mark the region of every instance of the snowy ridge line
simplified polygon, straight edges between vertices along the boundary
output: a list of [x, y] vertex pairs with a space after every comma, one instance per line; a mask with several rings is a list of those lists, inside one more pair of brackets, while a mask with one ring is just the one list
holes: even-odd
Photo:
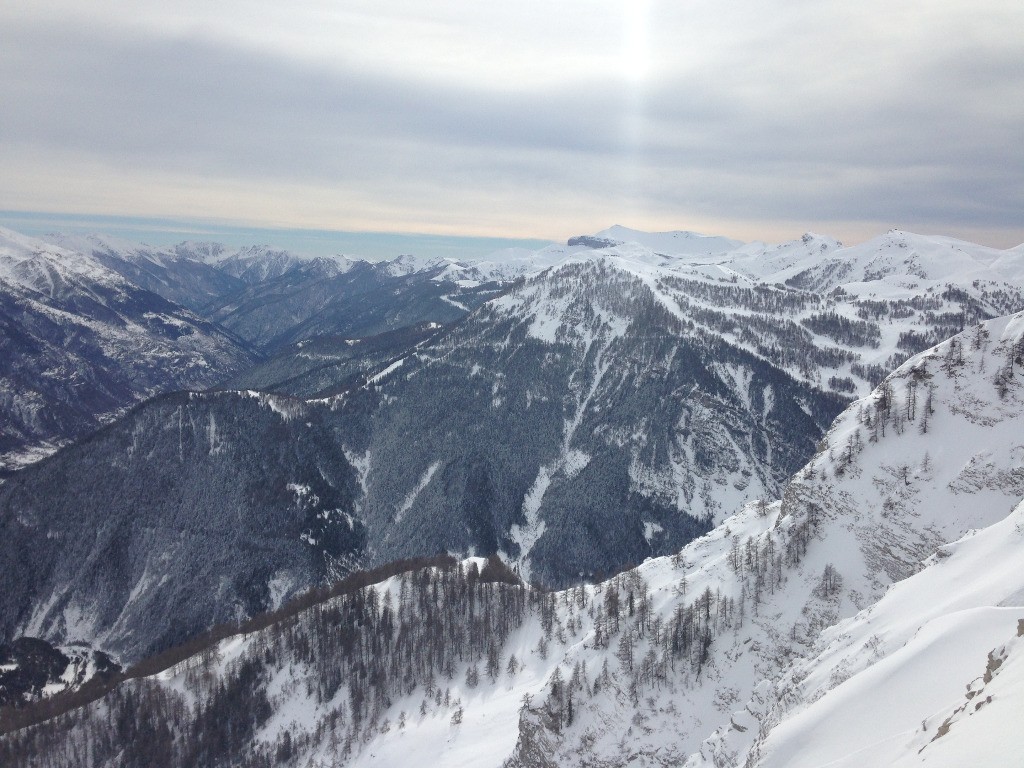
[[[790, 670], [780, 668], [777, 684], [759, 682], [744, 710], [732, 714], [743, 729], [719, 728], [687, 765], [760, 764], [763, 754], [772, 755], [770, 732], [793, 712], [798, 719], [808, 703], [829, 695], [830, 690], [898, 650], [917, 629], [947, 611], [998, 605], [1006, 598], [1020, 603], [1024, 591], [1019, 560], [1023, 547], [1007, 543], [1024, 530], [1019, 503], [1024, 494], [1024, 453], [1019, 428], [1024, 387], [1024, 313], [980, 325], [907, 362], [867, 398], [844, 412], [827, 436], [828, 448], [794, 479], [782, 502], [829, 519], [833, 555], [845, 551], [844, 562], [830, 561], [838, 588], [837, 619], [852, 608], [861, 613], [823, 634], [806, 633]], [[958, 547], [969, 547], [973, 529], [986, 529], [972, 538], [1010, 546], [999, 559], [992, 550], [956, 575], [948, 570]], [[878, 616], [889, 603], [900, 606], [887, 621], [903, 624], [898, 634], [878, 630]], [[842, 656], [826, 663], [821, 651], [838, 643]], [[802, 764], [790, 747], [780, 764]], [[819, 765], [827, 759], [819, 750], [807, 765]], [[936, 444], [934, 435], [956, 436], [952, 441]], [[932, 583], [928, 598], [913, 590]], [[915, 598], [895, 604], [899, 594], [913, 594]], [[876, 606], [871, 600], [895, 584]], [[945, 544], [967, 534], [962, 545]], [[872, 731], [850, 742], [864, 743]], [[890, 757], [877, 757], [877, 764], [888, 764]], [[1007, 508], [1017, 510], [1004, 520]]]
[[[938, 280], [918, 280], [912, 286], [890, 287], [881, 271], [868, 284], [836, 286], [832, 295], [778, 282], [777, 277], [791, 281], [823, 258], [813, 247], [801, 263], [801, 269], [744, 278], [747, 287], [737, 286], [728, 278], [708, 276], [683, 264], [667, 268], [615, 253], [612, 247], [603, 250], [574, 253], [562, 263], [529, 280], [526, 287], [544, 285], [559, 278], [560, 273], [591, 269], [625, 273], [642, 282], [661, 305], [687, 328], [705, 335], [708, 340], [723, 340], [826, 391], [865, 392], [864, 383], [876, 384], [882, 376], [912, 354], [961, 330], [967, 323], [1024, 308], [1024, 282], [1017, 270], [1003, 270], [1004, 276], [1017, 282], [991, 283], [1001, 298], [997, 302], [987, 293], [986, 282], [962, 283], [957, 275], [946, 273]], [[772, 309], [742, 306], [724, 294], [737, 289], [771, 299]], [[847, 258], [871, 265], [876, 254], [872, 249], [893, 247], [884, 238], [857, 247]], [[809, 352], [788, 360], [784, 349], [792, 343], [791, 333], [803, 334], [800, 345]], [[544, 321], [544, 326], [558, 326], [558, 314]], [[790, 327], [776, 328], [780, 312]], [[531, 335], [552, 341], [551, 331]], [[846, 256], [836, 262], [851, 268]], [[874, 338], [856, 338], [856, 334], [874, 334]], [[529, 301], [514, 302], [529, 307]]]
[[[760, 284], [782, 283], [814, 273], [819, 281], [832, 273], [877, 283], [911, 270], [919, 285], [947, 282], [966, 286], [976, 281], [1024, 283], [1024, 270], [1018, 262], [1019, 249], [999, 250], [949, 238], [916, 235], [895, 230], [855, 246], [844, 247], [837, 240], [808, 233], [798, 240], [777, 245], [747, 243], [689, 232], [647, 233], [616, 226], [594, 235], [575, 238], [580, 244], [569, 246], [550, 245], [537, 251], [498, 252], [477, 259], [423, 258], [405, 255], [373, 265], [394, 276], [442, 269], [437, 278], [453, 283], [465, 279], [504, 282], [601, 255], [614, 259], [634, 270], [712, 280], [731, 273]], [[101, 235], [77, 236], [55, 235], [46, 238], [51, 247], [66, 254], [108, 253], [131, 261], [140, 259], [158, 262], [191, 260], [225, 269], [233, 263], [256, 263], [276, 259], [287, 267], [307, 261], [324, 260], [349, 268], [357, 262], [348, 257], [310, 257], [265, 246], [249, 246], [233, 249], [214, 243], [184, 242], [174, 247], [159, 248]], [[24, 252], [26, 238], [0, 227], [0, 234]], [[713, 262], [694, 261], [695, 257], [714, 255]], [[718, 277], [701, 271], [708, 266], [716, 267]], [[907, 291], [893, 281], [890, 289]]]
[[213, 266], [236, 276], [248, 270], [255, 270], [259, 279], [265, 279], [270, 275], [284, 271], [300, 263], [320, 260], [332, 262], [343, 268], [352, 266], [354, 259], [341, 255], [316, 257], [268, 245], [226, 246], [216, 242], [184, 241], [172, 246], [152, 246], [141, 242], [100, 234], [78, 235], [52, 234], [41, 238], [47, 242], [59, 246], [68, 251], [81, 254], [107, 254], [117, 256], [135, 263], [146, 262], [165, 264], [181, 261], [193, 261]]

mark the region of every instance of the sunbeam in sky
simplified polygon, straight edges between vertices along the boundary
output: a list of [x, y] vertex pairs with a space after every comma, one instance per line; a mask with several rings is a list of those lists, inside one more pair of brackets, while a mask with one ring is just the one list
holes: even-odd
[[627, 81], [637, 86], [643, 86], [650, 73], [651, 64], [650, 35], [650, 15], [651, 3], [647, 0], [636, 0], [622, 3], [624, 41], [621, 65], [621, 70]]
[[644, 193], [645, 91], [651, 71], [650, 4], [647, 0], [622, 3], [622, 26], [623, 36], [620, 69], [620, 75], [626, 86], [622, 115], [624, 148], [620, 162], [619, 175], [621, 179], [620, 216], [633, 222], [644, 215]]

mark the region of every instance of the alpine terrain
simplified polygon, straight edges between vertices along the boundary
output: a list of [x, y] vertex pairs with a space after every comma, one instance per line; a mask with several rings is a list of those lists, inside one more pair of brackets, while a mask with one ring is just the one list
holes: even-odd
[[0, 467], [19, 464], [53, 450], [53, 446], [84, 435], [140, 399], [162, 391], [210, 387], [228, 373], [249, 367], [257, 360], [251, 348], [238, 336], [124, 277], [101, 260], [0, 228], [0, 435]]
[[[329, 309], [296, 318], [288, 308], [269, 326], [271, 298], [288, 293], [235, 294], [246, 321], [234, 328], [275, 355], [249, 372], [232, 374], [219, 391], [165, 395], [147, 401], [91, 436], [17, 473], [0, 486], [0, 559], [11, 564], [0, 592], [0, 631], [7, 642], [28, 634], [60, 646], [78, 642], [127, 664], [186, 640], [216, 623], [244, 619], [357, 569], [440, 553], [503, 557], [526, 583], [561, 588], [599, 580], [652, 557], [672, 555], [750, 501], [780, 499], [791, 478], [812, 456], [834, 416], [908, 356], [979, 321], [1024, 307], [1020, 253], [896, 231], [851, 248], [812, 233], [784, 245], [745, 244], [686, 233], [651, 234], [617, 228], [501, 261], [419, 263], [406, 257], [376, 265], [311, 260], [260, 276], [260, 291], [276, 282], [312, 287], [370, 272], [377, 288], [345, 293], [355, 302], [367, 300], [367, 315], [331, 302], [301, 304]], [[370, 317], [387, 304], [385, 286], [396, 304], [381, 316], [416, 321], [401, 332], [374, 320], [355, 338], [334, 332], [305, 339], [310, 318], [334, 318], [323, 327], [354, 329], [344, 317]], [[471, 292], [478, 307], [462, 304], [457, 317], [423, 322], [437, 307], [458, 305]], [[317, 282], [303, 278], [304, 266], [321, 275]]]
[[[52, 235], [40, 241], [0, 228], [0, 320], [3, 324], [0, 411], [5, 425], [0, 436], [0, 471], [14, 469], [96, 429], [146, 397], [167, 392], [211, 387], [233, 375], [247, 373], [262, 359], [293, 361], [287, 345], [317, 338], [323, 367], [336, 359], [347, 370], [365, 371], [372, 363], [351, 364], [352, 354], [329, 352], [321, 339], [357, 340], [366, 336], [391, 334], [388, 344], [404, 343], [412, 327], [455, 321], [498, 290], [496, 284], [463, 286], [434, 278], [443, 265], [411, 263], [407, 256], [377, 265], [345, 258], [312, 259], [263, 245], [231, 250], [215, 243], [184, 242], [171, 248], [157, 248], [112, 237]], [[247, 378], [270, 390], [292, 380], [293, 373], [282, 380], [267, 371], [252, 371]]]
[[[422, 764], [500, 766], [633, 766], [1008, 765], [1021, 753], [1019, 730], [1024, 657], [1024, 312], [982, 322], [911, 358], [839, 414], [807, 461], [780, 485], [779, 499], [743, 502], [718, 516], [714, 527], [676, 551], [602, 580], [555, 591], [529, 586], [496, 557], [407, 561], [335, 583], [242, 626], [222, 628], [193, 644], [66, 696], [5, 714], [0, 760], [6, 765], [405, 765], [413, 753]], [[534, 284], [529, 282], [501, 301], [521, 301]], [[601, 344], [600, 324], [589, 346]]]

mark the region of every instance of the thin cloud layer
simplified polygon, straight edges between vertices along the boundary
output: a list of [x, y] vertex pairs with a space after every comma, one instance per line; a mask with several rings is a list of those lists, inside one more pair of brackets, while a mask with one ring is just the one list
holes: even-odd
[[1008, 246], [1024, 240], [1024, 54], [1010, 30], [1024, 28], [1024, 12], [1014, 4], [885, 6], [820, 3], [736, 6], [724, 12], [699, 3], [668, 11], [657, 4], [596, 4], [569, 4], [555, 11], [531, 3], [484, 11], [479, 4], [444, 3], [430, 16], [413, 4], [390, 6], [385, 17], [356, 2], [340, 13], [314, 3], [304, 11], [245, 13], [246, 4], [186, 5], [172, 19], [159, 6], [50, 3], [0, 13], [6, 36], [0, 52], [0, 208], [161, 215], [202, 215], [281, 225], [559, 237], [621, 221], [651, 228], [713, 229], [742, 237], [784, 236], [812, 228], [856, 239], [888, 226], [965, 235]]

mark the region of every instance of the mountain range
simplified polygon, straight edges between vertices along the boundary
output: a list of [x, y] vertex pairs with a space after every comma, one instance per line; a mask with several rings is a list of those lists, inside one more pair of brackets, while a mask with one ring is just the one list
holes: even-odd
[[98, 259], [0, 229], [0, 409], [4, 426], [0, 434], [0, 455], [6, 455], [4, 464], [14, 464], [88, 432], [132, 403], [161, 391], [208, 387], [228, 373], [249, 367], [258, 359], [251, 348], [236, 335], [156, 293], [127, 280]]
[[453, 322], [494, 293], [498, 286], [477, 284], [467, 287], [432, 279], [437, 270], [407, 273], [390, 263], [376, 265], [347, 259], [310, 259], [266, 246], [229, 250], [216, 243], [184, 242], [172, 248], [158, 248], [103, 236], [53, 236], [40, 240], [0, 228], [0, 322], [4, 328], [0, 376], [0, 412], [6, 425], [0, 436], [0, 471], [19, 467], [95, 430], [142, 400], [164, 392], [207, 389], [276, 355], [287, 345], [324, 336], [360, 338], [403, 330], [419, 324]]
[[1013, 764], [1024, 674], [1024, 450], [1019, 422], [1024, 409], [1024, 313], [981, 323], [909, 360], [837, 417], [812, 458], [787, 481], [780, 500], [745, 503], [710, 531], [671, 555], [652, 559], [606, 580], [553, 592], [527, 586], [494, 558], [408, 563], [363, 582], [344, 582], [200, 648], [195, 655], [139, 668], [94, 703], [0, 739], [5, 765], [44, 765], [88, 754], [93, 764], [398, 765], [413, 751], [423, 763], [493, 766], [609, 765], [765, 766]]
[[[780, 246], [615, 227], [533, 252], [503, 252], [473, 261], [308, 259], [267, 247], [234, 250], [197, 242], [161, 249], [101, 237], [34, 240], [5, 230], [0, 248], [0, 300], [5, 302], [4, 438], [9, 470], [0, 489], [0, 692], [21, 705], [94, 685], [131, 728], [159, 728], [168, 761], [218, 763], [223, 733], [200, 712], [260, 703], [229, 739], [243, 760], [390, 762], [411, 738], [437, 761], [474, 760], [482, 740], [497, 745], [482, 764], [805, 764], [849, 760], [864, 739], [827, 731], [833, 711], [843, 711], [865, 734], [883, 727], [858, 710], [900, 680], [966, 642], [1000, 660], [977, 690], [996, 682], [995, 669], [1016, 669], [1012, 621], [1020, 593], [1007, 514], [1024, 498], [1018, 426], [1024, 297], [1024, 253], [895, 231], [851, 248], [814, 233]], [[933, 723], [951, 688], [936, 685], [888, 718], [893, 728], [923, 714], [921, 753], [944, 755], [954, 723], [978, 729], [966, 706]], [[195, 709], [190, 728], [213, 739], [182, 752], [186, 736], [137, 704], [144, 691], [156, 707]], [[920, 738], [898, 729], [872, 747], [882, 762], [911, 758], [901, 745]], [[200, 649], [202, 657], [149, 679], [145, 660]], [[330, 593], [368, 567], [390, 578]], [[88, 735], [61, 740], [41, 726], [55, 749], [87, 749]], [[123, 743], [86, 716], [78, 724], [106, 744]], [[972, 575], [983, 558], [1001, 562], [998, 581]], [[343, 648], [323, 627], [347, 626]], [[437, 644], [436, 657], [416, 660], [418, 646]], [[244, 638], [214, 642], [245, 621]], [[977, 545], [953, 542], [984, 528]], [[16, 735], [2, 746], [26, 755]], [[977, 585], [953, 590], [948, 575]]]

